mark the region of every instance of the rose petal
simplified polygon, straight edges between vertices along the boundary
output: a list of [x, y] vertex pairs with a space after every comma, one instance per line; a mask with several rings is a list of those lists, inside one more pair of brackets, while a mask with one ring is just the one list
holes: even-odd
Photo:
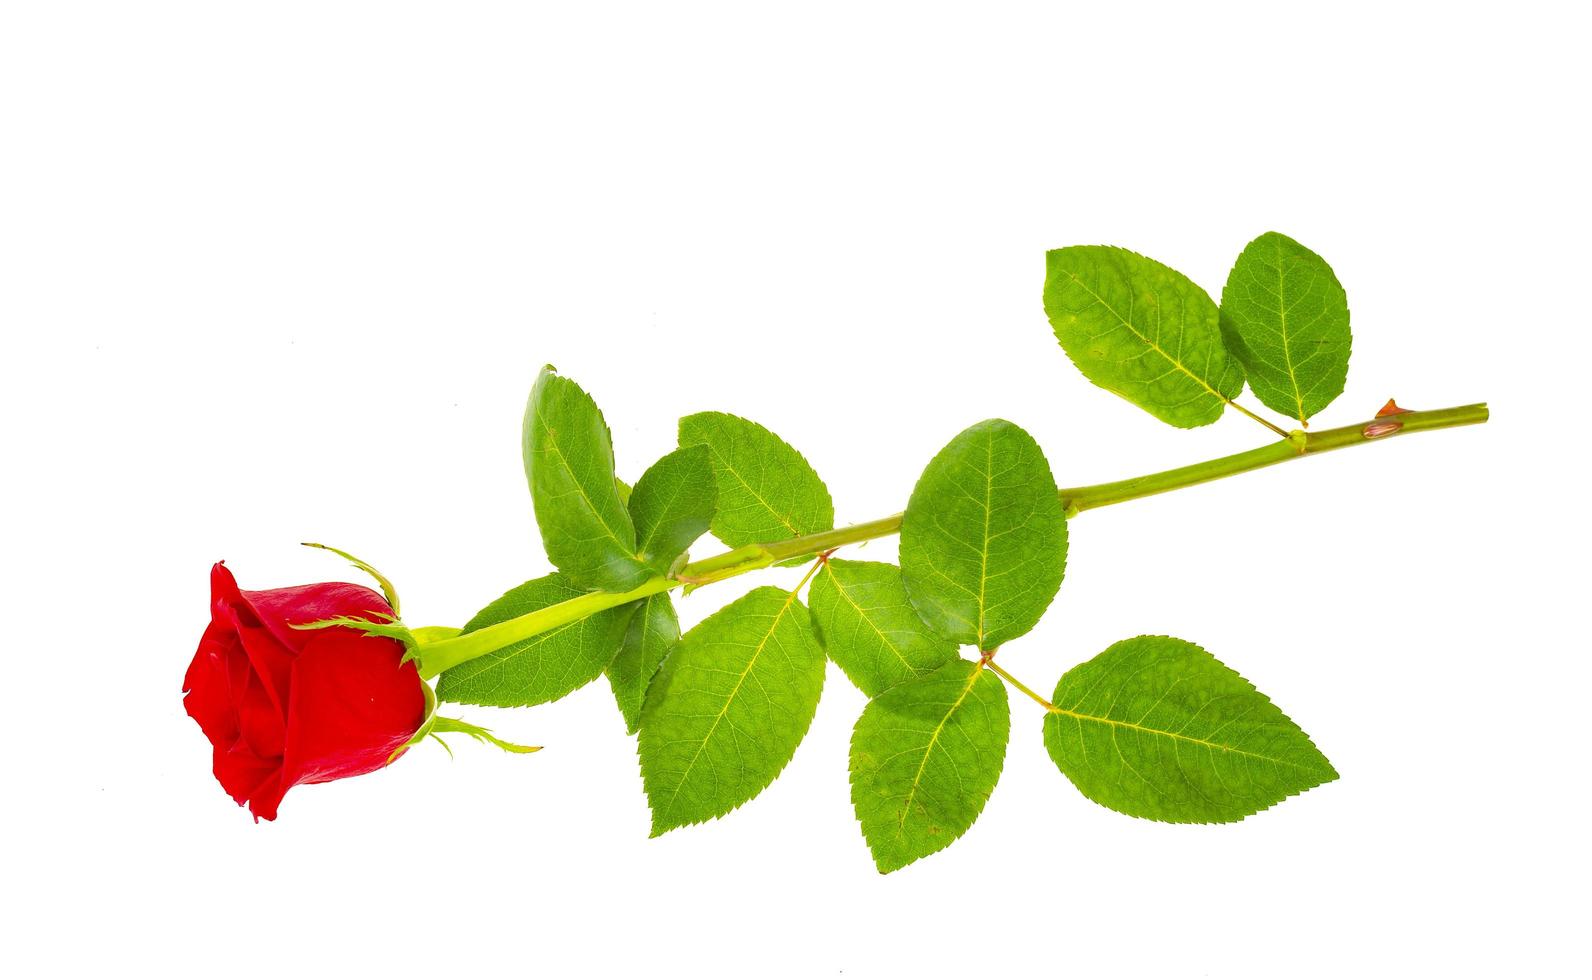
[[240, 741], [232, 746], [216, 746], [214, 751], [213, 770], [217, 779], [233, 799], [241, 805], [247, 802], [265, 781], [280, 774], [281, 759], [262, 759], [249, 750], [246, 744]]
[[247, 667], [247, 660], [236, 635], [229, 627], [213, 623], [206, 630], [184, 677], [184, 705], [187, 712], [198, 724], [212, 744], [226, 745], [237, 739], [238, 729], [236, 708], [231, 696], [231, 666], [240, 663]]
[[237, 710], [239, 737], [257, 757], [275, 759], [279, 764], [285, 748], [285, 717], [258, 674], [251, 672], [246, 682]]
[[279, 771], [261, 783], [251, 795], [249, 802], [250, 813], [257, 819], [272, 821], [276, 819], [280, 802], [285, 793], [285, 788]]
[[285, 722], [291, 678], [292, 664], [295, 654], [278, 642], [274, 634], [256, 623], [249, 625], [245, 622], [254, 616], [246, 607], [234, 608], [237, 619], [234, 629], [239, 639], [241, 650], [245, 653], [253, 671], [261, 680], [262, 686], [280, 720]]
[[212, 571], [212, 626], [224, 626], [237, 636], [254, 669], [265, 683], [267, 692], [280, 718], [285, 721], [292, 662], [294, 651], [280, 642], [274, 633], [265, 627], [255, 609], [237, 587], [235, 579], [223, 564], [217, 562]]
[[260, 623], [284, 646], [295, 654], [302, 651], [315, 631], [294, 630], [292, 626], [342, 616], [362, 618], [390, 617], [393, 611], [383, 597], [372, 589], [350, 583], [334, 582], [259, 591], [244, 591], [240, 593], [242, 599], [252, 610]]
[[404, 650], [399, 642], [382, 638], [364, 637], [347, 630], [319, 631], [295, 659], [284, 756], [283, 783], [288, 786], [303, 782], [321, 782], [370, 772], [384, 766], [394, 751], [406, 743], [423, 721], [425, 705], [419, 675], [413, 663], [399, 664]]

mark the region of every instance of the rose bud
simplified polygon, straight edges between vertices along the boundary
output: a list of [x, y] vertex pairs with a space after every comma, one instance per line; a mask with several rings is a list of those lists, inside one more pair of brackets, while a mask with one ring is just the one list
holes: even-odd
[[214, 747], [214, 776], [239, 805], [247, 805], [255, 818], [275, 819], [280, 801], [290, 787], [361, 775], [381, 768], [401, 752], [427, 719], [426, 687], [400, 641], [343, 626], [304, 630], [298, 626], [334, 618], [391, 619], [394, 611], [381, 595], [360, 585], [327, 583], [261, 591], [240, 591], [230, 571], [218, 562], [211, 573], [211, 620], [184, 678], [184, 705]]

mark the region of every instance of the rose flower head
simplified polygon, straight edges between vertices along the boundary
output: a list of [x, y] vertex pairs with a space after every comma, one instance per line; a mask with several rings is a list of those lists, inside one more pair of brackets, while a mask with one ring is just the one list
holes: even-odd
[[256, 819], [274, 820], [283, 795], [294, 786], [362, 775], [383, 767], [408, 744], [427, 719], [425, 686], [413, 662], [404, 662], [404, 643], [341, 625], [309, 630], [294, 627], [341, 617], [363, 620], [395, 618], [394, 610], [382, 596], [369, 588], [347, 583], [326, 583], [260, 591], [241, 591], [230, 571], [218, 562], [211, 572], [211, 619], [184, 678], [185, 708], [213, 745], [213, 774], [239, 805], [247, 805]]

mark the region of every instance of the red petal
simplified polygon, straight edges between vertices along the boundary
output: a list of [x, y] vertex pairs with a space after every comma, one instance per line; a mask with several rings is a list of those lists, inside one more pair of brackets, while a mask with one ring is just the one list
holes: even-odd
[[216, 746], [214, 752], [213, 772], [223, 788], [241, 805], [247, 802], [265, 781], [280, 776], [281, 758], [262, 758], [252, 753], [244, 742], [240, 741], [232, 746]]
[[243, 690], [237, 709], [239, 737], [256, 756], [275, 759], [279, 763], [284, 753], [285, 743], [285, 718], [258, 675], [251, 672]]
[[284, 786], [350, 777], [377, 770], [412, 736], [424, 719], [423, 685], [413, 663], [400, 664], [404, 648], [397, 641], [376, 637], [365, 637], [346, 630], [317, 631], [294, 663], [283, 777]]
[[366, 587], [349, 583], [333, 582], [259, 591], [243, 591], [241, 595], [263, 626], [286, 648], [296, 654], [304, 649], [314, 631], [294, 630], [291, 626], [342, 616], [365, 618], [392, 617], [392, 609], [380, 594]]
[[[253, 606], [238, 588], [229, 570], [219, 563], [212, 570], [212, 626], [228, 628], [241, 642], [241, 648], [264, 683], [266, 692], [280, 719], [285, 721], [294, 650], [280, 642], [274, 633], [265, 627]], [[239, 686], [234, 704], [240, 704], [244, 689]]]
[[247, 660], [235, 633], [229, 628], [213, 622], [206, 630], [184, 678], [184, 707], [213, 745], [228, 745], [238, 737], [238, 723], [231, 682], [235, 666], [247, 666]]
[[[184, 706], [213, 745], [213, 773], [227, 793], [241, 806], [265, 783], [279, 784], [284, 738], [284, 711], [277, 705], [268, 681], [260, 676], [238, 627], [239, 617], [254, 621], [254, 613], [245, 605], [229, 571], [219, 563], [211, 569], [212, 617], [184, 679]], [[250, 629], [274, 648], [273, 654], [281, 658], [284, 704], [292, 657], [255, 623]]]
[[279, 771], [261, 783], [250, 796], [249, 808], [256, 820], [263, 819], [273, 822], [276, 818], [280, 802], [286, 791]]
[[251, 626], [246, 623], [253, 617], [246, 607], [234, 610], [237, 617], [235, 628], [241, 647], [280, 720], [285, 722], [291, 679], [292, 663], [296, 655], [277, 641], [274, 635], [256, 622]]

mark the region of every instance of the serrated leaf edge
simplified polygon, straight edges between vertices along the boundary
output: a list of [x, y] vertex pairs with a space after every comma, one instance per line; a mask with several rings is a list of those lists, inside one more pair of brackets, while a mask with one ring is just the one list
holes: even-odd
[[[913, 782], [913, 793], [908, 796], [901, 809], [900, 825], [904, 829], [904, 823], [924, 770], [943, 729], [977, 684], [984, 671], [984, 663], [956, 658], [975, 667], [969, 674], [968, 681], [957, 699], [945, 713], [931, 737]], [[967, 827], [945, 838], [944, 843], [934, 849], [898, 865], [886, 866], [865, 833], [861, 834], [880, 874], [890, 874], [946, 849], [970, 831], [988, 803], [990, 797], [986, 797], [973, 813], [973, 818]], [[1010, 739], [1009, 731], [1007, 741], [1002, 746], [1000, 763], [995, 772], [996, 784], [1003, 771], [1006, 752]], [[855, 801], [858, 780], [858, 771], [852, 767], [848, 781]], [[852, 737], [848, 745], [848, 760], [856, 750], [857, 728], [854, 724]], [[853, 805], [853, 816], [861, 833], [863, 823]]]
[[[761, 796], [762, 792], [768, 789], [777, 779], [789, 765], [794, 758], [795, 750], [793, 749], [791, 757], [770, 775], [768, 780], [748, 798], [732, 805], [718, 813], [710, 814], [702, 818], [669, 825], [660, 829], [658, 819], [659, 810], [652, 806], [649, 798], [649, 809], [652, 814], [652, 828], [648, 837], [656, 838], [673, 830], [704, 824], [725, 817]], [[793, 590], [787, 594], [787, 601], [776, 616], [768, 631], [760, 641], [748, 663], [747, 667], [738, 679], [736, 687], [725, 701], [725, 706], [720, 712], [708, 736], [704, 737], [692, 761], [687, 767], [686, 774], [690, 771], [696, 760], [728, 710], [730, 704], [761, 654], [768, 641], [777, 629], [780, 622], [792, 607], [801, 605], [797, 598], [797, 592]], [[685, 775], [682, 775], [676, 786], [670, 801], [671, 807], [685, 781]], [[813, 719], [809, 718], [807, 728], [803, 729], [796, 743], [797, 750], [811, 727]], [[637, 738], [637, 751], [638, 765], [642, 765], [640, 739]], [[781, 592], [785, 591], [773, 586], [761, 586], [760, 589], [774, 589]], [[683, 636], [680, 642], [685, 642]], [[750, 591], [747, 595], [754, 594]], [[651, 691], [649, 687], [649, 696]]]
[[[533, 411], [533, 421], [545, 434], [545, 444], [557, 455], [560, 465], [570, 476], [570, 483], [576, 488], [582, 502], [611, 540], [627, 553], [635, 550], [634, 544], [627, 545], [622, 537], [610, 524], [591, 499], [581, 481], [574, 476], [575, 471], [558, 442], [556, 434], [544, 419], [539, 402]], [[593, 409], [603, 423], [604, 429], [608, 431], [607, 423], [600, 410], [588, 394], [571, 380], [557, 375], [549, 375], [550, 379], [564, 382], [572, 386], [591, 403]], [[628, 517], [628, 507], [622, 506], [620, 511]], [[609, 431], [610, 455], [612, 439]], [[635, 532], [632, 525], [632, 537]]]
[[[987, 600], [988, 564], [991, 536], [989, 526], [993, 509], [993, 450], [995, 429], [986, 427], [1001, 426], [1029, 441], [1045, 471], [1048, 485], [1053, 491], [1056, 486], [1053, 471], [1043, 449], [1032, 435], [1015, 423], [999, 418], [990, 418], [978, 422], [959, 433], [931, 459], [913, 488], [913, 498], [931, 470], [959, 439], [980, 428], [986, 443], [985, 491], [983, 500], [984, 528], [981, 540], [977, 624], [947, 610], [943, 610], [972, 629], [977, 636], [971, 643], [985, 653], [1031, 632], [1053, 605], [1065, 580], [1068, 546], [1068, 521], [1065, 508], [1061, 510], [1061, 577], [1056, 587], [1037, 612], [1033, 623], [1020, 632], [991, 645], [986, 625], [989, 606]], [[903, 566], [903, 585], [912, 609], [936, 635], [959, 645], [968, 642], [940, 631], [924, 614]], [[972, 596], [972, 591], [948, 575], [936, 564], [930, 562], [924, 569], [957, 590]], [[911, 498], [903, 516], [903, 532], [914, 509]]]
[[[1200, 820], [1170, 821], [1126, 812], [1094, 799], [1082, 790], [1067, 771], [1051, 756], [1053, 763], [1086, 800], [1111, 812], [1154, 823], [1200, 825], [1216, 825], [1237, 823], [1274, 807], [1284, 801], [1337, 780], [1340, 775], [1304, 728], [1278, 707], [1278, 712], [1282, 719], [1294, 727], [1307, 743], [1326, 764], [1325, 777], [1314, 783], [1289, 792], [1277, 800], [1240, 815], [1231, 820]], [[1246, 756], [1284, 765], [1307, 772], [1321, 772], [1309, 768], [1210, 742], [1173, 733], [1077, 712], [1052, 704], [1043, 717], [1041, 735], [1053, 717], [1064, 716], [1080, 721], [1089, 721], [1124, 727], [1158, 735], [1163, 735]], [[1188, 644], [1239, 679], [1252, 692], [1273, 707], [1277, 707], [1274, 701], [1245, 677], [1198, 644], [1167, 634], [1143, 634], [1117, 642], [1127, 642], [1144, 639], [1169, 639]], [[1062, 680], [1058, 680], [1057, 686], [1058, 690]]]
[[[695, 444], [705, 446], [713, 460], [727, 472], [773, 517], [790, 531], [791, 536], [796, 537], [829, 529], [824, 527], [804, 531], [791, 523], [788, 516], [772, 507], [762, 495], [726, 460], [710, 442], [685, 443], [684, 431], [677, 431], [677, 439], [682, 449]], [[802, 453], [772, 430], [751, 419], [725, 412], [705, 411], [682, 417], [678, 423], [682, 428], [687, 419], [697, 416], [719, 415], [760, 429], [793, 454], [815, 478], [824, 495], [828, 511], [832, 514], [829, 523], [833, 523], [833, 498], [825, 482]]]
[[[1316, 252], [1291, 237], [1277, 231], [1268, 231], [1259, 236], [1244, 247], [1229, 274], [1229, 284], [1245, 254], [1264, 239], [1269, 239], [1273, 247], [1279, 273], [1278, 298], [1279, 335], [1294, 402], [1294, 410], [1288, 413], [1266, 400], [1256, 388], [1252, 378], [1249, 385], [1256, 398], [1272, 410], [1290, 414], [1298, 420], [1302, 426], [1308, 427], [1308, 419], [1319, 412], [1305, 413], [1303, 395], [1313, 393], [1320, 384], [1319, 380], [1308, 389], [1301, 390], [1296, 374], [1296, 365], [1304, 363], [1293, 359], [1287, 327], [1288, 306], [1285, 300], [1283, 260], [1283, 243], [1291, 244], [1318, 261], [1339, 292], [1343, 292], [1343, 287], [1328, 263]], [[1242, 353], [1252, 360], [1261, 360], [1246, 343], [1239, 343], [1241, 350], [1232, 352], [1235, 357]], [[1353, 353], [1353, 336], [1351, 330], [1345, 360], [1345, 374]], [[1328, 404], [1343, 392], [1341, 384], [1338, 392], [1329, 399]], [[1248, 365], [1244, 364], [1246, 374], [1252, 374]], [[1224, 286], [1223, 300], [1227, 294]], [[1219, 304], [1219, 315], [1223, 307]]]
[[[625, 509], [631, 520], [636, 538], [635, 558], [659, 574], [668, 574], [680, 555], [648, 555], [649, 546], [654, 544], [663, 524], [656, 525], [643, 532], [637, 520], [635, 511], [628, 499], [625, 503]], [[703, 444], [680, 447], [657, 460], [637, 481], [638, 486], [657, 465], [677, 453], [699, 447], [711, 456], [712, 448]], [[708, 476], [714, 497], [714, 505], [710, 510], [716, 514], [717, 504], [717, 485], [711, 462], [709, 462]], [[684, 491], [682, 485], [676, 484], [666, 499], [670, 506], [680, 499]], [[712, 516], [710, 512], [709, 523], [711, 527]], [[669, 510], [666, 505], [663, 510]]]
[[[1177, 358], [1162, 349], [1159, 344], [1139, 332], [1129, 319], [1124, 318], [1110, 303], [1070, 270], [1059, 270], [1092, 297], [1126, 329], [1153, 351], [1158, 354], [1177, 370], [1193, 380], [1210, 395], [1226, 406], [1232, 404], [1232, 400], [1213, 387], [1208, 381], [1193, 372]], [[1103, 245], [1098, 247], [1126, 253], [1162, 266], [1170, 271], [1177, 272], [1152, 258], [1125, 248]], [[1069, 361], [1073, 357], [1068, 351]]]

